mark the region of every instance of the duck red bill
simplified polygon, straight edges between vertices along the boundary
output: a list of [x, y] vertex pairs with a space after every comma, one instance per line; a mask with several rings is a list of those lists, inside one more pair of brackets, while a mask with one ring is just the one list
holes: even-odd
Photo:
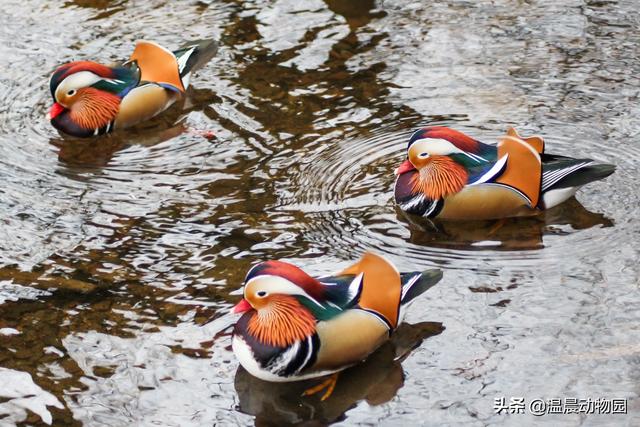
[[412, 163], [408, 160], [406, 160], [395, 170], [395, 174], [398, 175], [408, 172], [415, 169], [415, 168]]
[[233, 313], [243, 313], [252, 309], [252, 307], [249, 302], [245, 299], [242, 299], [239, 303], [234, 306], [232, 310]]
[[53, 119], [65, 110], [65, 108], [60, 104], [56, 102], [51, 107], [47, 116], [48, 119], [51, 120]]

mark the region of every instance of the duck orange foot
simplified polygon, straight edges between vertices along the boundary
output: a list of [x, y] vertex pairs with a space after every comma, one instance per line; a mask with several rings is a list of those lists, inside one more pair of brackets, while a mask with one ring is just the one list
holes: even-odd
[[334, 373], [320, 383], [314, 386], [309, 388], [303, 392], [302, 396], [309, 396], [317, 393], [321, 391], [326, 388], [325, 392], [319, 400], [324, 401], [329, 398], [332, 394], [336, 386], [338, 377], [338, 373]]

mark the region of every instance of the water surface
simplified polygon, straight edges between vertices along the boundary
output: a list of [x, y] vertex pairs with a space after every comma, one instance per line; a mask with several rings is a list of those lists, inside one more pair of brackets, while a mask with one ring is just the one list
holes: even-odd
[[[69, 1], [5, 0], [0, 25], [0, 231], [0, 424], [111, 425], [283, 425], [290, 423], [361, 425], [515, 425], [541, 423], [552, 425], [640, 425], [640, 297], [638, 293], [640, 238], [640, 197], [636, 188], [640, 158], [640, 15], [635, 1], [479, 1], [415, 2], [402, 0], [304, 1]], [[338, 270], [367, 249], [383, 253], [405, 270], [444, 268], [445, 279], [414, 306], [398, 336], [366, 362], [342, 375], [334, 396], [326, 402], [299, 396], [304, 384], [285, 387], [261, 383], [239, 368], [230, 348], [231, 308], [247, 268], [261, 259], [287, 259], [318, 275]], [[392, 205], [393, 170], [404, 157], [407, 138], [415, 127], [434, 124], [452, 126], [491, 143], [513, 124], [523, 133], [544, 134], [549, 152], [615, 163], [619, 169], [609, 179], [588, 186], [571, 201], [538, 218], [468, 224], [423, 222], [405, 216]], [[127, 57], [137, 39], [151, 39], [169, 47], [208, 36], [221, 40], [218, 56], [194, 77], [187, 99], [156, 120], [122, 134], [84, 142], [60, 136], [43, 118], [51, 103], [47, 78], [58, 64], [75, 59], [97, 59], [107, 63]], [[628, 414], [610, 418], [594, 415], [498, 415], [492, 410], [495, 397], [549, 398], [628, 398]]]

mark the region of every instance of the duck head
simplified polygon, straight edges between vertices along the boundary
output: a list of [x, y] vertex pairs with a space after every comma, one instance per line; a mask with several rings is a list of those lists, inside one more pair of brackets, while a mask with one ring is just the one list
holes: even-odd
[[468, 167], [486, 161], [480, 154], [481, 144], [472, 138], [458, 131], [445, 127], [438, 126], [423, 128], [413, 133], [408, 144], [407, 153], [407, 160], [401, 164], [396, 171], [397, 176], [414, 170], [412, 184], [414, 193], [423, 193], [431, 200], [437, 200], [460, 191], [466, 184], [469, 176]]
[[89, 61], [79, 61], [66, 64], [60, 67], [55, 71], [50, 80], [50, 89], [54, 102], [48, 114], [48, 118], [56, 129], [68, 134], [82, 137], [95, 135], [107, 132], [118, 114], [120, 103], [130, 82], [124, 75], [129, 70], [109, 67]]
[[233, 309], [233, 313], [246, 313], [242, 316], [248, 316], [247, 327], [247, 332], [260, 342], [276, 347], [285, 347], [314, 334], [317, 320], [313, 313], [308, 307], [315, 305], [320, 306], [323, 291], [322, 286], [319, 282], [294, 265], [279, 261], [269, 261], [258, 264], [251, 269], [244, 280], [243, 298]]

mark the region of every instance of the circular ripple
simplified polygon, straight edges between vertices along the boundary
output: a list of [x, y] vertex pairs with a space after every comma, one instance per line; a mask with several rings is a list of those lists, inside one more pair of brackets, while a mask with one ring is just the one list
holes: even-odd
[[[473, 269], [494, 274], [505, 268], [512, 270], [528, 270], [550, 262], [559, 262], [567, 252], [586, 257], [618, 244], [620, 239], [630, 238], [612, 226], [617, 216], [629, 218], [638, 214], [638, 197], [632, 187], [632, 171], [640, 158], [640, 151], [628, 145], [611, 157], [600, 142], [581, 140], [579, 145], [571, 138], [547, 137], [547, 149], [553, 153], [588, 157], [617, 164], [619, 169], [614, 176], [602, 182], [589, 185], [577, 196], [582, 203], [572, 200], [538, 217], [476, 222], [433, 222], [402, 213], [393, 203], [394, 169], [404, 160], [407, 141], [412, 130], [382, 130], [366, 139], [349, 139], [341, 141], [321, 141], [314, 146], [305, 148], [304, 161], [290, 172], [291, 183], [281, 193], [281, 211], [298, 210], [306, 216], [302, 232], [308, 241], [343, 259], [352, 259], [367, 249], [386, 254], [406, 267], [442, 265], [449, 268]], [[447, 125], [488, 141], [495, 140], [501, 132], [469, 128], [450, 121], [430, 122], [428, 125]], [[498, 125], [496, 129], [506, 129], [507, 125]]]
[[[0, 176], [4, 184], [0, 194], [0, 214], [3, 218], [3, 239], [0, 245], [0, 265], [17, 264], [27, 270], [46, 261], [54, 254], [82, 258], [83, 248], [123, 244], [132, 237], [127, 235], [119, 241], [112, 236], [123, 220], [146, 217], [149, 223], [144, 230], [160, 235], [162, 230], [171, 228], [175, 217], [161, 217], [180, 208], [194, 217], [212, 217], [218, 205], [206, 202], [212, 193], [218, 194], [211, 184], [219, 180], [238, 181], [238, 177], [229, 171], [238, 161], [228, 150], [246, 151], [243, 143], [204, 114], [215, 95], [208, 81], [216, 81], [213, 77], [203, 78], [202, 74], [216, 75], [213, 66], [202, 70], [194, 80], [195, 86], [184, 103], [139, 129], [86, 140], [61, 136], [44, 117], [52, 102], [48, 87], [50, 74], [59, 63], [82, 58], [106, 62], [126, 57], [134, 43], [114, 35], [115, 44], [99, 33], [84, 38], [82, 26], [72, 28], [63, 36], [83, 44], [55, 38], [48, 49], [42, 49], [42, 40], [28, 34], [15, 40], [8, 38], [3, 48], [3, 60], [10, 64], [0, 81]], [[92, 17], [95, 10], [70, 7], [66, 13], [68, 19], [83, 22]], [[146, 16], [149, 39], [167, 19], [159, 12]], [[225, 193], [215, 200], [221, 204], [237, 199], [233, 193]], [[169, 34], [165, 44], [175, 46], [181, 39]], [[168, 238], [164, 245], [185, 246], [184, 242]], [[175, 19], [192, 20], [177, 8]], [[184, 37], [192, 40], [199, 28], [191, 28]], [[222, 145], [209, 136], [215, 133], [218, 138], [230, 139]], [[56, 12], [43, 6], [43, 19]], [[120, 17], [138, 12], [130, 8]], [[183, 232], [195, 241], [199, 236]], [[143, 37], [138, 31], [132, 38]], [[147, 243], [146, 238], [135, 236], [140, 240]], [[15, 17], [16, 25], [23, 21]]]

